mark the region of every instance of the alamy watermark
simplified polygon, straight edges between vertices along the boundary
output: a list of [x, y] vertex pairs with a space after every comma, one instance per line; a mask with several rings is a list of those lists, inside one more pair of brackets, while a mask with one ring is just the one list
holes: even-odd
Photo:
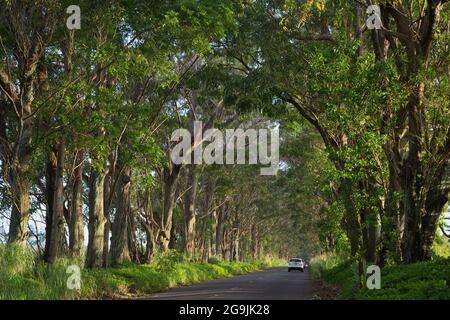
[[381, 11], [379, 6], [377, 5], [369, 5], [366, 10], [366, 13], [369, 15], [366, 21], [366, 25], [368, 29], [372, 30], [373, 29], [381, 29], [382, 25], [381, 16]]
[[[185, 129], [177, 129], [172, 133], [171, 140], [178, 143], [173, 147], [170, 155], [172, 162], [176, 164], [258, 164], [270, 166], [259, 169], [261, 175], [275, 175], [279, 167], [279, 132], [278, 127], [271, 129], [225, 129], [225, 133], [219, 130], [214, 128], [203, 131], [203, 125], [201, 121], [194, 121], [193, 136], [189, 130]], [[247, 149], [248, 151], [248, 163], [246, 161]], [[205, 142], [210, 142], [205, 146]], [[269, 132], [270, 134], [270, 144], [269, 141]]]
[[[372, 30], [373, 29], [381, 29], [382, 25], [381, 16], [381, 11], [378, 5], [373, 4], [368, 6], [366, 10], [368, 17], [366, 21], [366, 25], [368, 29]], [[81, 8], [77, 5], [71, 5], [66, 8], [66, 13], [71, 15], [66, 19], [66, 25], [69, 30], [77, 30], [81, 29]]]
[[367, 267], [366, 272], [367, 277], [366, 281], [366, 285], [369, 290], [377, 289], [381, 289], [381, 271], [379, 266], [375, 265], [371, 265]]
[[69, 30], [77, 30], [81, 29], [81, 10], [79, 6], [77, 5], [71, 5], [66, 9], [66, 13], [71, 15], [67, 18], [66, 23], [66, 25]]
[[66, 282], [66, 285], [69, 290], [80, 290], [81, 288], [81, 271], [79, 266], [75, 265], [71, 265], [67, 267], [66, 272], [69, 276]]

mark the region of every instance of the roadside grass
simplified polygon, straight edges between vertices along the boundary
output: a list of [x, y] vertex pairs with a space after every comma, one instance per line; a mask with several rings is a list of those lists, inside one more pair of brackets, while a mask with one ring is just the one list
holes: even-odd
[[311, 272], [314, 278], [323, 280], [325, 283], [339, 288], [340, 296], [335, 298], [350, 299], [354, 299], [359, 289], [358, 270], [357, 265], [346, 258], [335, 255], [322, 255], [311, 259]]
[[450, 258], [436, 258], [431, 261], [411, 264], [386, 267], [381, 272], [381, 290], [371, 290], [365, 289], [360, 291], [356, 298], [359, 299], [378, 299], [401, 300], [450, 300]]
[[[8, 246], [0, 245], [0, 299], [91, 299], [110, 298], [142, 295], [157, 292], [169, 288], [197, 283], [203, 281], [243, 274], [275, 266], [281, 265], [283, 261], [268, 258], [260, 260], [241, 261], [237, 262], [221, 261], [216, 258], [212, 258], [206, 263], [190, 262], [183, 254], [173, 251], [164, 256], [156, 257], [151, 264], [141, 265], [130, 264], [116, 267], [88, 270], [83, 268], [82, 259], [77, 260], [61, 259], [52, 265], [48, 265], [38, 260], [30, 250], [14, 246]], [[67, 280], [70, 274], [66, 273], [68, 265], [78, 265], [81, 269], [81, 290], [67, 290]]]
[[[381, 269], [381, 289], [375, 290], [370, 290], [365, 287], [360, 285], [357, 269], [357, 264], [347, 260], [336, 264], [322, 261], [310, 264], [314, 277], [323, 279], [327, 283], [338, 286], [341, 290], [341, 298], [346, 299], [369, 300], [450, 300], [450, 258], [435, 257], [432, 261], [390, 266]], [[329, 268], [325, 268], [328, 264]]]

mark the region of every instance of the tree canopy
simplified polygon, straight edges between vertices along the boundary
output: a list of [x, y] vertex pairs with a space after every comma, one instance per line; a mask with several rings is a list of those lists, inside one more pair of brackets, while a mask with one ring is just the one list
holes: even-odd
[[[447, 235], [441, 216], [447, 205], [450, 188], [449, 5], [446, 0], [379, 0], [381, 28], [368, 29], [366, 10], [372, 1], [290, 0], [263, 0], [77, 1], [82, 13], [80, 29], [67, 28], [69, 0], [0, 1], [0, 18], [0, 242], [30, 247], [48, 264], [62, 257], [84, 257], [87, 269], [130, 262], [147, 263], [172, 249], [185, 253], [191, 260], [204, 261], [213, 258], [236, 261], [265, 256], [309, 258], [329, 251], [358, 261], [384, 265], [429, 260], [435, 255], [433, 244]], [[280, 159], [276, 176], [259, 175], [262, 164], [175, 164], [170, 156], [175, 144], [171, 133], [183, 127], [193, 133], [194, 121], [202, 121], [205, 129], [278, 129], [280, 133]]]

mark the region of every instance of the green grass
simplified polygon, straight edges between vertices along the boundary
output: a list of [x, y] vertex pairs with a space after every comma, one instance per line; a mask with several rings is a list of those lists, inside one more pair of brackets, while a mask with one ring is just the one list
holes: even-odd
[[61, 259], [52, 265], [48, 265], [36, 259], [31, 251], [14, 246], [0, 246], [0, 299], [91, 299], [108, 298], [129, 295], [141, 295], [160, 291], [168, 288], [196, 283], [202, 281], [242, 274], [263, 269], [280, 264], [280, 261], [271, 259], [242, 262], [235, 262], [221, 261], [215, 258], [211, 258], [208, 263], [197, 263], [188, 261], [184, 256], [174, 251], [167, 255], [156, 258], [153, 263], [146, 265], [125, 265], [115, 268], [109, 268], [89, 270], [83, 269], [81, 279], [81, 287], [80, 291], [67, 289], [66, 283], [69, 275], [66, 271], [69, 265], [76, 264], [82, 268], [82, 262]]
[[435, 257], [432, 261], [386, 267], [381, 269], [381, 289], [377, 290], [369, 290], [364, 285], [361, 289], [357, 271], [357, 265], [348, 261], [332, 265], [328, 268], [324, 267], [324, 261], [312, 265], [313, 273], [316, 277], [320, 277], [327, 283], [338, 286], [341, 290], [341, 298], [346, 299], [371, 300], [434, 300], [441, 299], [450, 300], [450, 258]]
[[379, 299], [402, 300], [408, 299], [415, 300], [441, 299], [450, 300], [450, 258], [436, 258], [432, 261], [426, 262], [422, 262], [406, 265], [393, 266], [382, 269], [381, 276], [381, 290], [361, 290], [356, 297], [358, 299]]
[[311, 272], [314, 278], [323, 280], [327, 283], [340, 288], [341, 293], [341, 298], [346, 299], [354, 299], [359, 290], [358, 269], [356, 264], [343, 257], [332, 255], [323, 255], [315, 258], [311, 260]]

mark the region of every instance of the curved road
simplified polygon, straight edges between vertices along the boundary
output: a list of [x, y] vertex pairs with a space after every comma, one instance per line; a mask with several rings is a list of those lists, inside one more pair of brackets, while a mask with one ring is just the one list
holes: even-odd
[[209, 281], [189, 286], [171, 289], [166, 291], [144, 297], [143, 299], [155, 300], [259, 300], [308, 300], [312, 298], [313, 292], [313, 281], [310, 275], [307, 271], [303, 273], [296, 271], [287, 272], [287, 267], [279, 267], [243, 275]]

